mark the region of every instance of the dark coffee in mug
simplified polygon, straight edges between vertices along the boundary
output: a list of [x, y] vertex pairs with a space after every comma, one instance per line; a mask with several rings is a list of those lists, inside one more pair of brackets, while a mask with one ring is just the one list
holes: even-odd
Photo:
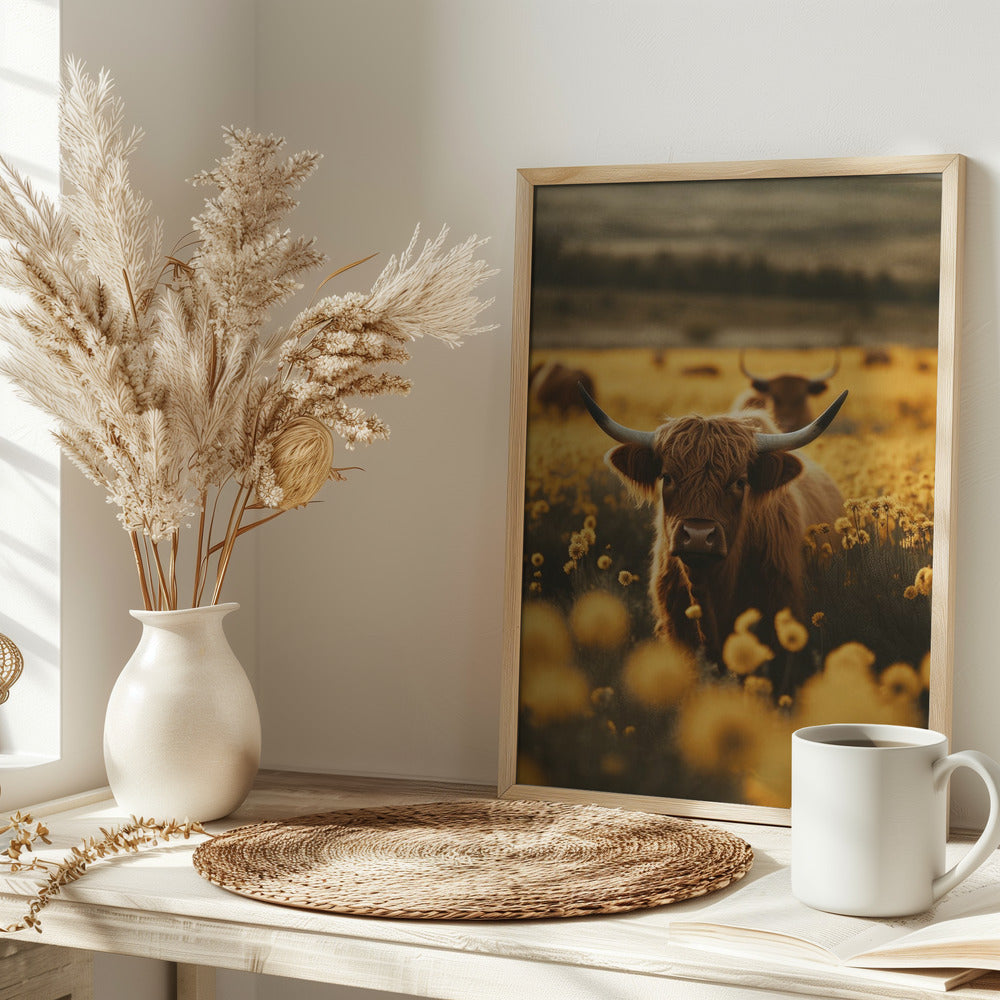
[[826, 745], [835, 746], [875, 748], [881, 748], [904, 747], [914, 746], [914, 744], [903, 741], [895, 741], [876, 739], [858, 738], [856, 739], [832, 739], [823, 741]]

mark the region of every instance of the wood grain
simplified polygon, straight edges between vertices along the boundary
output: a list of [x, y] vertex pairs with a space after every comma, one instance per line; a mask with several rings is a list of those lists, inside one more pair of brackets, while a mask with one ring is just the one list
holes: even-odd
[[216, 971], [213, 967], [187, 964], [177, 964], [177, 977], [176, 1000], [216, 1000]]
[[[99, 864], [42, 912], [43, 941], [54, 945], [143, 956], [203, 967], [219, 967], [454, 1000], [548, 1000], [553, 996], [579, 997], [614, 996], [737, 1000], [755, 989], [761, 997], [787, 997], [804, 994], [843, 998], [878, 997], [929, 1000], [940, 995], [841, 978], [827, 969], [817, 973], [684, 950], [669, 943], [670, 922], [678, 918], [689, 919], [718, 895], [646, 911], [581, 919], [484, 923], [390, 920], [314, 912], [273, 906], [229, 894], [198, 877], [191, 864], [192, 843], [182, 842]], [[257, 820], [369, 805], [491, 797], [493, 791], [477, 786], [265, 772], [239, 814], [209, 826], [215, 832]], [[50, 821], [54, 844], [44, 855], [56, 859], [81, 836], [125, 819], [110, 800], [52, 815]], [[744, 881], [751, 881], [789, 862], [789, 833], [784, 827], [717, 823], [752, 843], [756, 862]], [[6, 920], [20, 913], [34, 889], [27, 874], [0, 875], [0, 912]], [[965, 1000], [1000, 1000], [1000, 987], [969, 986], [958, 993]], [[33, 932], [22, 932], [21, 939], [38, 941]]]
[[957, 531], [956, 507], [954, 501], [957, 478], [958, 446], [958, 404], [957, 385], [961, 321], [966, 159], [956, 155], [942, 170], [942, 205], [940, 290], [939, 296], [938, 367], [935, 458], [935, 487], [933, 563], [934, 581], [931, 597], [931, 646], [929, 727], [951, 736], [954, 645], [953, 617], [956, 592], [956, 567], [952, 555], [952, 543]]
[[89, 952], [18, 941], [6, 940], [0, 946], [0, 1000], [93, 1000], [93, 957]]

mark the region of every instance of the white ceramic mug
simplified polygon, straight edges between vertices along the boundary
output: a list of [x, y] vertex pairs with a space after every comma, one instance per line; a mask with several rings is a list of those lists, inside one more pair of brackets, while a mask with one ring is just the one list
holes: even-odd
[[[873, 917], [903, 916], [921, 912], [978, 868], [1000, 844], [1000, 765], [982, 753], [968, 750], [949, 755], [946, 736], [928, 729], [888, 725], [836, 724], [799, 729], [792, 736], [791, 875], [793, 896], [812, 907], [837, 913]], [[990, 816], [981, 837], [952, 869], [944, 871], [947, 830], [947, 789], [950, 773], [963, 766], [976, 770], [989, 788]]]

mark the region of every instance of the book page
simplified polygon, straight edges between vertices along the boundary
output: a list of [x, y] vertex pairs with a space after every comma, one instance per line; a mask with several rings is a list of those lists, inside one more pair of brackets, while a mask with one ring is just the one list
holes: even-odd
[[[817, 959], [816, 945], [826, 953], [829, 961], [861, 965], [869, 955], [880, 960], [892, 956], [901, 962], [908, 953], [923, 956], [924, 965], [969, 965], [969, 948], [943, 962], [948, 953], [946, 944], [957, 942], [985, 942], [976, 953], [983, 953], [979, 968], [998, 968], [988, 960], [1000, 958], [1000, 920], [1000, 853], [994, 853], [989, 861], [927, 911], [910, 917], [878, 919], [843, 916], [813, 909], [792, 897], [790, 871], [787, 867], [753, 882], [701, 912], [696, 920], [671, 923], [671, 939], [683, 943], [738, 941], [740, 937], [724, 930], [712, 932], [708, 925], [752, 931], [753, 948], [776, 955], [792, 954], [796, 942], [807, 942], [815, 947], [797, 946], [801, 955]], [[951, 868], [968, 849], [968, 844], [949, 844], [946, 863]], [[926, 950], [935, 942], [943, 946], [929, 955]], [[782, 935], [784, 939], [768, 942], [767, 935]]]
[[992, 912], [957, 918], [940, 924], [931, 925], [857, 956], [853, 963], [857, 965], [891, 967], [898, 962], [905, 962], [906, 967], [916, 967], [920, 965], [937, 966], [942, 964], [942, 957], [946, 958], [948, 964], [973, 966], [982, 969], [1000, 970], [1000, 913]]
[[[680, 943], [694, 943], [695, 939], [706, 934], [704, 925], [721, 925], [782, 935], [818, 946], [828, 953], [830, 962], [840, 963], [857, 954], [877, 947], [904, 935], [909, 927], [898, 928], [893, 922], [831, 914], [808, 907], [792, 897], [790, 869], [785, 868], [747, 884], [725, 899], [699, 912], [697, 920], [671, 922], [670, 937]], [[764, 953], [768, 950], [767, 941], [755, 935], [754, 946]], [[787, 954], [788, 948], [779, 946], [775, 950]], [[803, 954], [814, 952], [812, 948], [802, 948]], [[707, 934], [717, 942], [719, 935]], [[685, 924], [693, 925], [689, 931]]]

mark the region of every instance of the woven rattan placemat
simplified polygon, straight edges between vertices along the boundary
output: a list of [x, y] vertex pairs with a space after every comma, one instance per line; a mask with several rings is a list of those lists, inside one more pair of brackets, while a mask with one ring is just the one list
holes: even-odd
[[293, 907], [393, 918], [497, 920], [584, 916], [653, 907], [709, 893], [743, 877], [752, 865], [752, 850], [746, 842], [722, 830], [669, 817], [595, 806], [500, 800], [476, 800], [347, 810], [237, 828], [197, 847], [193, 865], [208, 881], [238, 894]]

